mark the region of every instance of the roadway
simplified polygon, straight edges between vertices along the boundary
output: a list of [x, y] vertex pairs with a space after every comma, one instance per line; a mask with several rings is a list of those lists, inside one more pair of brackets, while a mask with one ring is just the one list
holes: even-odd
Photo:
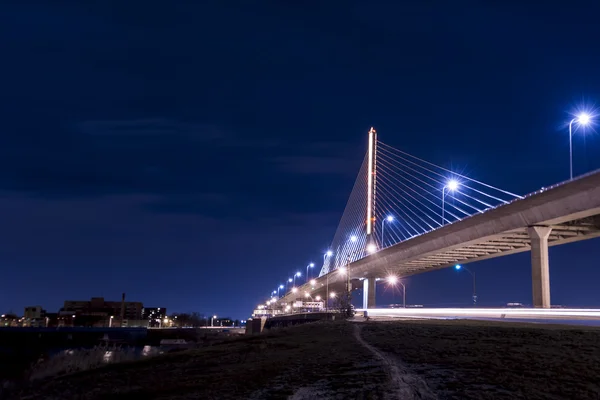
[[[384, 278], [391, 274], [403, 277], [448, 267], [531, 250], [534, 243], [535, 253], [532, 257], [533, 302], [536, 307], [550, 307], [550, 294], [547, 250], [548, 246], [558, 245], [600, 236], [600, 170], [575, 179], [544, 189], [517, 200], [431, 231], [386, 248], [350, 264], [349, 269], [355, 287], [363, 286], [368, 297], [364, 303], [365, 308], [374, 306], [375, 278]], [[339, 291], [344, 285], [346, 277], [335, 270], [315, 279], [315, 285], [305, 284], [298, 288], [298, 293], [287, 293], [280, 301], [287, 303], [302, 297], [306, 291], [313, 297], [318, 294], [324, 297], [327, 287]]]
[[572, 309], [562, 308], [550, 309], [528, 308], [393, 308], [376, 308], [372, 309], [357, 309], [358, 312], [367, 312], [368, 317], [380, 320], [392, 319], [466, 319], [511, 322], [520, 322], [596, 326], [600, 326], [600, 309]]

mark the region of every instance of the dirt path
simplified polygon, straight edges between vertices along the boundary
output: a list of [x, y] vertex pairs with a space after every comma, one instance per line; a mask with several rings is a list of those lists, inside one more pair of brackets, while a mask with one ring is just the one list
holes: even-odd
[[384, 353], [368, 343], [361, 337], [362, 323], [355, 323], [354, 328], [354, 336], [357, 341], [374, 355], [378, 359], [382, 361], [389, 374], [391, 382], [391, 394], [390, 398], [407, 400], [414, 399], [437, 399], [437, 397], [420, 377], [410, 373], [407, 367], [403, 365], [400, 361]]

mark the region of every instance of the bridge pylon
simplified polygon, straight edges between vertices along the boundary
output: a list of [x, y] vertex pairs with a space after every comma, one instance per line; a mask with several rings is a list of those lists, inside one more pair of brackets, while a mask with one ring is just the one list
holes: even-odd
[[374, 253], [377, 249], [377, 244], [374, 235], [375, 214], [376, 200], [376, 186], [377, 178], [376, 174], [377, 166], [377, 132], [372, 126], [369, 131], [368, 142], [367, 178], [367, 204], [366, 227], [366, 253]]

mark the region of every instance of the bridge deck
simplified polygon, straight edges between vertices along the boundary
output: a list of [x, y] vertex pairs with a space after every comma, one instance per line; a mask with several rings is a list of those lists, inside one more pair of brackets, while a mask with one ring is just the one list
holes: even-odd
[[[531, 246], [527, 228], [531, 226], [549, 226], [553, 228], [548, 240], [550, 246], [588, 239], [600, 236], [600, 171], [542, 190], [510, 203], [464, 219], [397, 244], [350, 264], [349, 268], [352, 279], [369, 278], [382, 278], [392, 273], [401, 277], [452, 266], [531, 250]], [[299, 294], [306, 292], [313, 294], [322, 292], [328, 281], [330, 286], [342, 284], [345, 280], [336, 270], [318, 278], [316, 286], [312, 288], [306, 284], [299, 288]], [[289, 301], [302, 296], [298, 294], [288, 294], [281, 300]]]

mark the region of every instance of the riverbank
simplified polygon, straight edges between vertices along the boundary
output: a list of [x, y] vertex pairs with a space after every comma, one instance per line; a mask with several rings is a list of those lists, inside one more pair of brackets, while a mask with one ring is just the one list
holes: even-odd
[[321, 322], [277, 330], [264, 335], [231, 339], [205, 348], [155, 357], [147, 360], [111, 365], [95, 370], [40, 382], [16, 394], [11, 398], [44, 399], [69, 399], [131, 398], [174, 399], [194, 398], [213, 399], [321, 399], [338, 398], [376, 399], [397, 398], [526, 399], [596, 399], [600, 397], [600, 329], [589, 328], [496, 323], [477, 321], [419, 321], [354, 323], [341, 322]]

